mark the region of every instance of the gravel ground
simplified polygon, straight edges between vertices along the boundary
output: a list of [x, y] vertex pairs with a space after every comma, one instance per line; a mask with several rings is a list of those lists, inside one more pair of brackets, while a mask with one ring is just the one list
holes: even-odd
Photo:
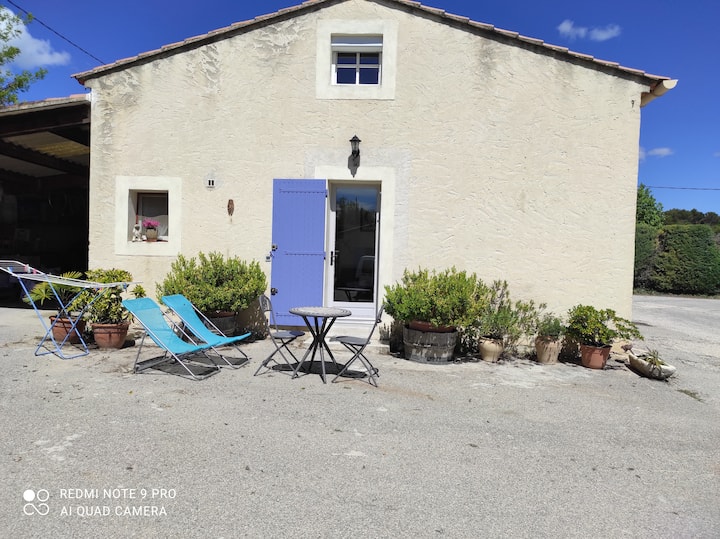
[[325, 384], [314, 373], [294, 380], [280, 371], [254, 377], [253, 372], [273, 346], [267, 340], [245, 345], [251, 363], [197, 382], [160, 372], [131, 373], [136, 347], [113, 352], [93, 350], [89, 356], [72, 360], [33, 356], [42, 329], [32, 310], [0, 308], [0, 404], [0, 536], [13, 538], [38, 537], [203, 537], [658, 537], [717, 538], [720, 528], [720, 301], [636, 296], [633, 315], [650, 344], [679, 370], [668, 383], [639, 378], [617, 355], [604, 371], [592, 371], [571, 363], [543, 366], [522, 359], [493, 364], [467, 362], [440, 366], [416, 364], [374, 350], [370, 357], [381, 373], [379, 389], [357, 379]]

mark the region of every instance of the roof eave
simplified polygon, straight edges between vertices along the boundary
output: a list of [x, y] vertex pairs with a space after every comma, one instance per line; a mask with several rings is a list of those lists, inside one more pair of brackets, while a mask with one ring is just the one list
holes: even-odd
[[673, 89], [677, 85], [678, 79], [663, 79], [658, 81], [651, 86], [648, 92], [643, 92], [641, 98], [641, 107], [643, 107], [658, 97]]

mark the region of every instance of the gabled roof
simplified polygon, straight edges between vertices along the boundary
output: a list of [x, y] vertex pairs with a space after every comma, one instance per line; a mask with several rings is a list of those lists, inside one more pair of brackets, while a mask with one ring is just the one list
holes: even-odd
[[[402, 9], [471, 31], [489, 38], [550, 54], [558, 58], [582, 63], [599, 68], [609, 70], [619, 76], [640, 78], [650, 86], [650, 93], [664, 81], [669, 81], [669, 77], [649, 74], [641, 70], [622, 66], [618, 63], [598, 59], [590, 55], [572, 51], [565, 47], [549, 44], [541, 40], [521, 35], [516, 32], [500, 29], [490, 24], [474, 21], [469, 18], [448, 13], [441, 9], [426, 6], [417, 1], [405, 0], [366, 0]], [[300, 4], [244, 21], [172, 44], [84, 72], [73, 75], [82, 85], [89, 79], [95, 78], [136, 65], [145, 63], [228, 38], [268, 24], [295, 17], [304, 13], [347, 1], [348, 0], [308, 0]]]

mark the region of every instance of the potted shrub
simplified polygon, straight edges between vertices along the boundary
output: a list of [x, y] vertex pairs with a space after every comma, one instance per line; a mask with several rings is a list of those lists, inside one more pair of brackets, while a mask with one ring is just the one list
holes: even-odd
[[548, 364], [557, 363], [562, 346], [562, 338], [566, 329], [562, 319], [551, 313], [545, 313], [538, 316], [536, 328], [535, 348], [536, 354], [536, 358], [539, 363]]
[[[86, 323], [84, 319], [76, 322], [76, 330], [68, 335], [73, 325], [73, 318], [85, 308], [87, 295], [81, 293], [82, 289], [71, 285], [55, 284], [51, 285], [47, 282], [39, 282], [29, 291], [30, 300], [27, 295], [22, 300], [29, 304], [31, 298], [33, 302], [42, 306], [47, 301], [57, 305], [58, 299], [65, 308], [64, 312], [58, 304], [56, 314], [49, 317], [52, 330], [52, 335], [56, 342], [61, 343], [66, 341], [75, 344], [79, 343], [81, 334], [85, 331]], [[83, 275], [80, 271], [68, 271], [59, 276], [68, 279], [81, 279]]]
[[593, 306], [583, 305], [577, 305], [568, 312], [567, 336], [579, 344], [581, 353], [581, 361], [583, 366], [595, 369], [603, 369], [609, 356], [612, 344], [615, 339], [642, 339], [642, 336], [634, 323], [617, 315], [613, 309], [597, 309]]
[[491, 286], [485, 290], [486, 297], [479, 302], [478, 316], [470, 329], [469, 333], [475, 341], [481, 358], [485, 361], [496, 362], [505, 350], [514, 348], [523, 336], [527, 336], [533, 331], [537, 314], [537, 308], [532, 300], [527, 302], [519, 300], [512, 302], [507, 281], [498, 280], [493, 282]]
[[[100, 348], [122, 348], [126, 340], [131, 318], [130, 313], [123, 307], [122, 303], [124, 288], [119, 285], [106, 290], [90, 304], [87, 310], [87, 319], [90, 324], [95, 342]], [[101, 283], [132, 282], [132, 276], [128, 271], [114, 268], [89, 270], [87, 276], [89, 280]], [[131, 292], [136, 297], [145, 297], [145, 290], [137, 284]]]
[[453, 267], [442, 271], [424, 269], [420, 268], [415, 271], [405, 270], [401, 282], [385, 287], [386, 312], [403, 325], [403, 338], [406, 358], [414, 361], [434, 363], [448, 362], [452, 359], [458, 336], [457, 328], [467, 326], [475, 316], [478, 298], [484, 285], [477, 278], [475, 274], [468, 274]]
[[207, 254], [200, 252], [197, 257], [186, 257], [180, 254], [172, 264], [170, 271], [156, 289], [158, 298], [167, 295], [182, 294], [226, 335], [237, 334], [236, 321], [237, 314], [249, 308], [267, 288], [267, 279], [258, 261], [245, 262], [237, 257], [224, 257], [220, 252], [211, 252]]

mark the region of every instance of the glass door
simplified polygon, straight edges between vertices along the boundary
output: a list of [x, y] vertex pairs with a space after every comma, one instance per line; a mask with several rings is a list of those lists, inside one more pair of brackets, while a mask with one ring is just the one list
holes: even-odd
[[327, 279], [326, 290], [330, 305], [351, 309], [354, 319], [372, 319], [375, 315], [375, 307], [377, 299], [378, 238], [379, 232], [380, 184], [356, 183], [334, 183], [330, 185], [329, 245], [326, 271]]

